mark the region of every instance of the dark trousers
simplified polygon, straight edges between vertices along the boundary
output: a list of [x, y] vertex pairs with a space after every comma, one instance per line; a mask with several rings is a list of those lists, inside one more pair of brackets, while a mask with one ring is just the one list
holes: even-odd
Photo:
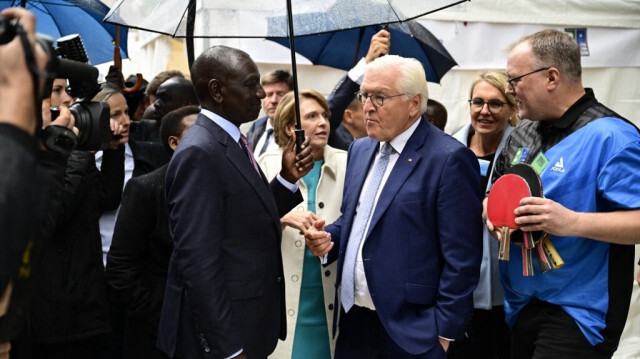
[[589, 343], [574, 320], [559, 306], [540, 301], [535, 298], [521, 310], [516, 323], [512, 329], [512, 341], [511, 346], [513, 359], [540, 359], [545, 358], [564, 359], [572, 359], [576, 358], [585, 359], [596, 359], [611, 358], [612, 354], [602, 353]]
[[435, 348], [429, 352], [423, 354], [415, 355], [409, 354], [397, 345], [387, 333], [379, 319], [376, 312], [359, 306], [353, 306], [347, 314], [342, 309], [339, 328], [339, 332], [336, 343], [335, 352], [335, 359], [428, 359], [442, 359], [446, 358], [446, 354], [438, 342]]
[[510, 330], [505, 320], [504, 306], [496, 306], [489, 310], [477, 309], [474, 310], [471, 322], [466, 334], [465, 338], [452, 342], [448, 351], [448, 359], [469, 359], [474, 358], [497, 359], [510, 359], [510, 343], [511, 337]]

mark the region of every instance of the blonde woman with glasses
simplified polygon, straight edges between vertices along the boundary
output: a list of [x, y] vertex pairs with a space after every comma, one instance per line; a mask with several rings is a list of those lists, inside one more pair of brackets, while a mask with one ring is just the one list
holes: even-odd
[[[470, 122], [453, 136], [471, 149], [479, 160], [482, 183], [481, 189], [485, 194], [490, 188], [489, 179], [493, 170], [494, 159], [498, 156], [508, 136], [519, 121], [516, 102], [512, 95], [506, 95], [508, 84], [506, 73], [495, 70], [488, 70], [479, 74], [471, 85], [469, 97], [470, 115]], [[491, 237], [485, 225], [483, 236], [483, 253], [479, 285], [474, 292], [474, 314], [465, 340], [452, 342], [449, 358], [509, 358], [509, 329], [505, 322], [502, 286], [500, 282], [497, 256], [498, 242]]]

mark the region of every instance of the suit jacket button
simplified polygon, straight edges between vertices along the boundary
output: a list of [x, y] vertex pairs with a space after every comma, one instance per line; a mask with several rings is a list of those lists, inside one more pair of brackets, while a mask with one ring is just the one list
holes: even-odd
[[295, 275], [292, 275], [291, 279], [293, 282], [297, 282], [299, 280], [299, 276], [294, 274]]
[[295, 310], [291, 309], [288, 310], [288, 315], [290, 316], [294, 316], [295, 314]]
[[278, 284], [279, 283], [282, 282], [282, 277], [279, 276], [277, 279]]
[[322, 209], [323, 207], [324, 209], [324, 203], [323, 202], [319, 202], [318, 207]]
[[329, 310], [333, 310], [334, 305], [333, 304], [329, 304], [328, 307]]
[[295, 246], [297, 247], [301, 247], [302, 245], [302, 241], [300, 240], [296, 240], [295, 242]]
[[326, 275], [324, 276], [328, 276], [326, 277], [330, 276], [331, 273], [330, 270], [326, 270], [324, 274]]

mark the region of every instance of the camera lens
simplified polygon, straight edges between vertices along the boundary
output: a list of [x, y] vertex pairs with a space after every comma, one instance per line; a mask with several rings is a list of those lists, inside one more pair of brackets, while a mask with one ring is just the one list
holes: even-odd
[[85, 150], [85, 151], [106, 149], [111, 138], [111, 133], [109, 123], [109, 114], [110, 110], [107, 102], [76, 102], [69, 108], [75, 119], [75, 126], [79, 129], [77, 150]]

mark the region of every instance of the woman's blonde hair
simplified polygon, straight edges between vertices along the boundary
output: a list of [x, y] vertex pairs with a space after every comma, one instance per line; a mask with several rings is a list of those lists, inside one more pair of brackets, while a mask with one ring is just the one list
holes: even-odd
[[[473, 91], [475, 87], [479, 82], [484, 81], [488, 83], [500, 91], [504, 95], [507, 100], [508, 106], [513, 109], [517, 104], [514, 96], [506, 93], [507, 88], [508, 84], [507, 80], [508, 78], [506, 72], [498, 70], [485, 70], [478, 75], [472, 84], [470, 88], [469, 99], [471, 99], [473, 95]], [[518, 124], [520, 120], [518, 115], [516, 111], [516, 114], [508, 119], [509, 125], [514, 127]]]
[[[274, 138], [279, 147], [284, 148], [289, 140], [286, 130], [289, 127], [295, 126], [294, 92], [290, 91], [282, 97], [277, 107], [274, 117]], [[299, 97], [305, 99], [311, 99], [317, 101], [326, 112], [330, 114], [329, 105], [326, 98], [320, 93], [311, 89], [306, 89], [299, 92]]]

